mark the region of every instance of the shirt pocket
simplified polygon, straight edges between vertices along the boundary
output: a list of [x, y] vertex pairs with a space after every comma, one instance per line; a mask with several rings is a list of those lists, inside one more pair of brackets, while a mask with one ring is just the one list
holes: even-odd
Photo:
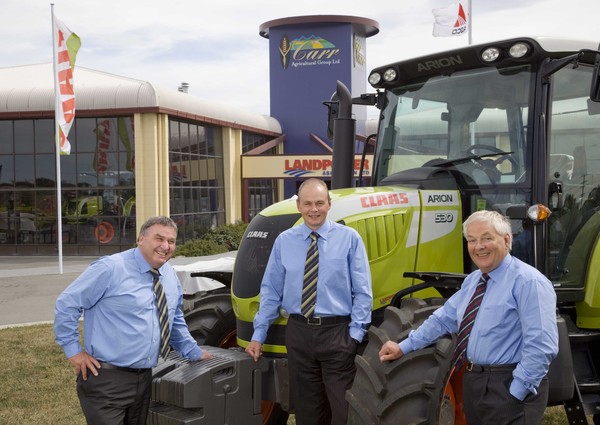
[[319, 273], [323, 275], [323, 280], [327, 282], [327, 285], [333, 288], [344, 288], [347, 286], [348, 278], [348, 265], [345, 258], [331, 258], [329, 259], [324, 259], [324, 263], [319, 265]]
[[518, 322], [518, 314], [514, 307], [509, 304], [499, 304], [488, 304], [481, 307], [476, 320], [476, 326], [478, 325], [479, 329], [485, 336], [495, 338], [506, 339], [507, 324]]

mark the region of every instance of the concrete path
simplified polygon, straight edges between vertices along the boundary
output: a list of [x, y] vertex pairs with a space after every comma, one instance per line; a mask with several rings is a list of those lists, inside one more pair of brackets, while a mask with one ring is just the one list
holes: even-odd
[[[0, 256], [0, 328], [30, 324], [52, 322], [54, 317], [54, 306], [57, 296], [93, 261], [99, 257], [63, 257], [63, 273], [59, 274], [59, 262], [57, 256]], [[213, 259], [219, 256], [209, 256], [207, 257], [187, 257], [175, 258], [170, 261], [172, 265], [187, 264], [204, 259]]]

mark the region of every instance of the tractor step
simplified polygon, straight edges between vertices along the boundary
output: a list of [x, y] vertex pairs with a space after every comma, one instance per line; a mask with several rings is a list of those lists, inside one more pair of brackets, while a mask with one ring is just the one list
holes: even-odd
[[577, 329], [569, 329], [569, 339], [571, 343], [582, 344], [586, 344], [590, 342], [600, 341], [600, 331], [593, 330]]
[[596, 378], [597, 379], [578, 380], [577, 385], [581, 393], [593, 393], [597, 394], [600, 393], [600, 380]]

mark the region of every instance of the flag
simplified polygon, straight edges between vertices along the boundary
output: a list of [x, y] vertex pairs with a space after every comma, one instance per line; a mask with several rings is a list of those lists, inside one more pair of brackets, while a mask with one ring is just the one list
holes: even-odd
[[108, 171], [109, 159], [108, 157], [109, 153], [111, 138], [111, 124], [109, 119], [104, 119], [99, 124], [95, 130], [97, 141], [97, 149], [93, 161], [93, 167], [99, 175], [104, 174]]
[[126, 150], [126, 158], [125, 169], [129, 171], [133, 171], [135, 167], [135, 163], [134, 154], [132, 148], [130, 133], [133, 135], [133, 118], [127, 118], [127, 123], [123, 117], [119, 117], [117, 123], [117, 127], [118, 135], [119, 139], [125, 148]]
[[81, 44], [79, 37], [68, 29], [61, 21], [54, 17], [53, 28], [55, 77], [55, 93], [56, 99], [55, 106], [55, 118], [58, 124], [58, 132], [60, 151], [60, 155], [69, 155], [71, 147], [67, 137], [75, 116], [75, 96], [73, 84], [73, 72], [76, 56]]
[[462, 3], [454, 3], [444, 8], [435, 9], [431, 10], [434, 16], [433, 36], [437, 37], [442, 36], [459, 36], [468, 33], [468, 26], [467, 22], [469, 18], [465, 12]]

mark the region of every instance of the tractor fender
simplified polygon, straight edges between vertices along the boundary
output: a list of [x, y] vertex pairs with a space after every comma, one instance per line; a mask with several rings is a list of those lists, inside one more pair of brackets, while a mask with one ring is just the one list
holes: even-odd
[[574, 372], [572, 355], [567, 326], [565, 319], [559, 315], [557, 321], [559, 340], [559, 351], [557, 357], [551, 362], [548, 373], [549, 389], [548, 403], [560, 402], [572, 399], [575, 385], [574, 378]]
[[226, 254], [208, 258], [203, 257], [198, 260], [191, 263], [181, 264], [172, 264], [180, 281], [185, 295], [192, 295], [202, 291], [210, 291], [226, 287], [230, 288], [231, 284], [233, 269], [237, 251], [226, 253]]

